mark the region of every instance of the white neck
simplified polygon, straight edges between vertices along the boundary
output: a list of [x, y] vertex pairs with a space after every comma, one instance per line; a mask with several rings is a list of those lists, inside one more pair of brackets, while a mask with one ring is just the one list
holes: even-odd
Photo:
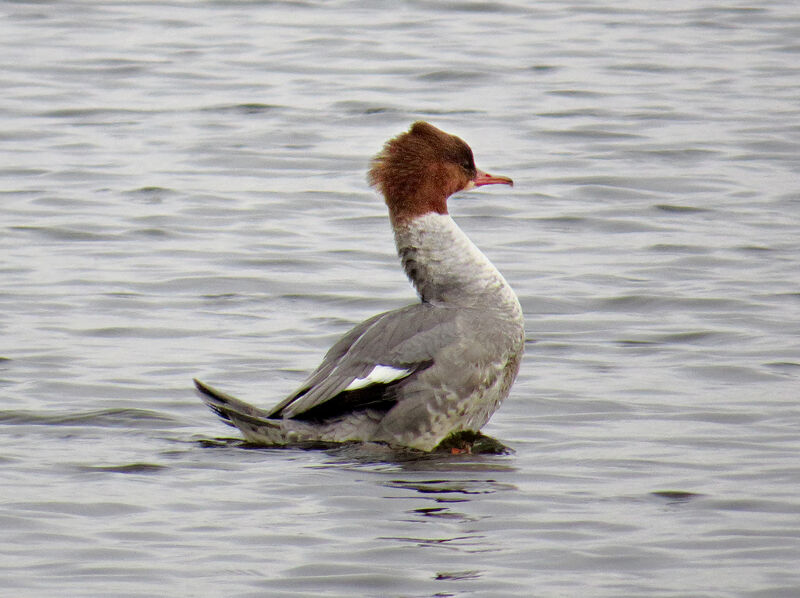
[[436, 304], [497, 309], [521, 319], [522, 313], [517, 297], [502, 275], [489, 260], [469, 239], [448, 214], [429, 213], [395, 227], [395, 239], [404, 269], [423, 301]]

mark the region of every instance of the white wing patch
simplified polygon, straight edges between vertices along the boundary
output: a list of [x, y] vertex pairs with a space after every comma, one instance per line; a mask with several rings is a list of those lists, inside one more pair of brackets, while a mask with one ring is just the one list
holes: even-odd
[[402, 369], [384, 365], [376, 365], [365, 377], [354, 379], [343, 391], [357, 390], [373, 384], [386, 384], [403, 378], [409, 375], [412, 370], [408, 369]]

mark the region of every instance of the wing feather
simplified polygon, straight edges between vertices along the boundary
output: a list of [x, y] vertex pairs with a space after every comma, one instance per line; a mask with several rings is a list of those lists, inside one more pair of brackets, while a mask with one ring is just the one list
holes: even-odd
[[[395, 390], [413, 373], [431, 366], [437, 354], [445, 347], [457, 341], [459, 336], [458, 319], [463, 310], [421, 303], [380, 314], [360, 324], [343, 336], [328, 352], [320, 365], [299, 388], [271, 410], [268, 417], [321, 419], [324, 414], [338, 414], [379, 405], [388, 410], [397, 399]], [[410, 375], [346, 390], [354, 381], [368, 376], [377, 366], [385, 366], [399, 370], [408, 370]]]

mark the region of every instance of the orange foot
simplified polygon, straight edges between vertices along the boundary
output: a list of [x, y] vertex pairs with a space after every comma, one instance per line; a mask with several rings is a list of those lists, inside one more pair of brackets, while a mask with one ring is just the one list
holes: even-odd
[[451, 455], [464, 454], [471, 454], [472, 444], [470, 443], [466, 443], [460, 447], [451, 447]]

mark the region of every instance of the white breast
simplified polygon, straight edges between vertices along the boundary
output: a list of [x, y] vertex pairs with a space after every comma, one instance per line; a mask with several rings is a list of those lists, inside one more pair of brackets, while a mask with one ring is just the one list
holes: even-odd
[[428, 213], [394, 229], [396, 242], [405, 270], [423, 300], [428, 302], [477, 307], [484, 306], [508, 312], [513, 317], [522, 319], [522, 312], [516, 295], [498, 270], [447, 214]]

